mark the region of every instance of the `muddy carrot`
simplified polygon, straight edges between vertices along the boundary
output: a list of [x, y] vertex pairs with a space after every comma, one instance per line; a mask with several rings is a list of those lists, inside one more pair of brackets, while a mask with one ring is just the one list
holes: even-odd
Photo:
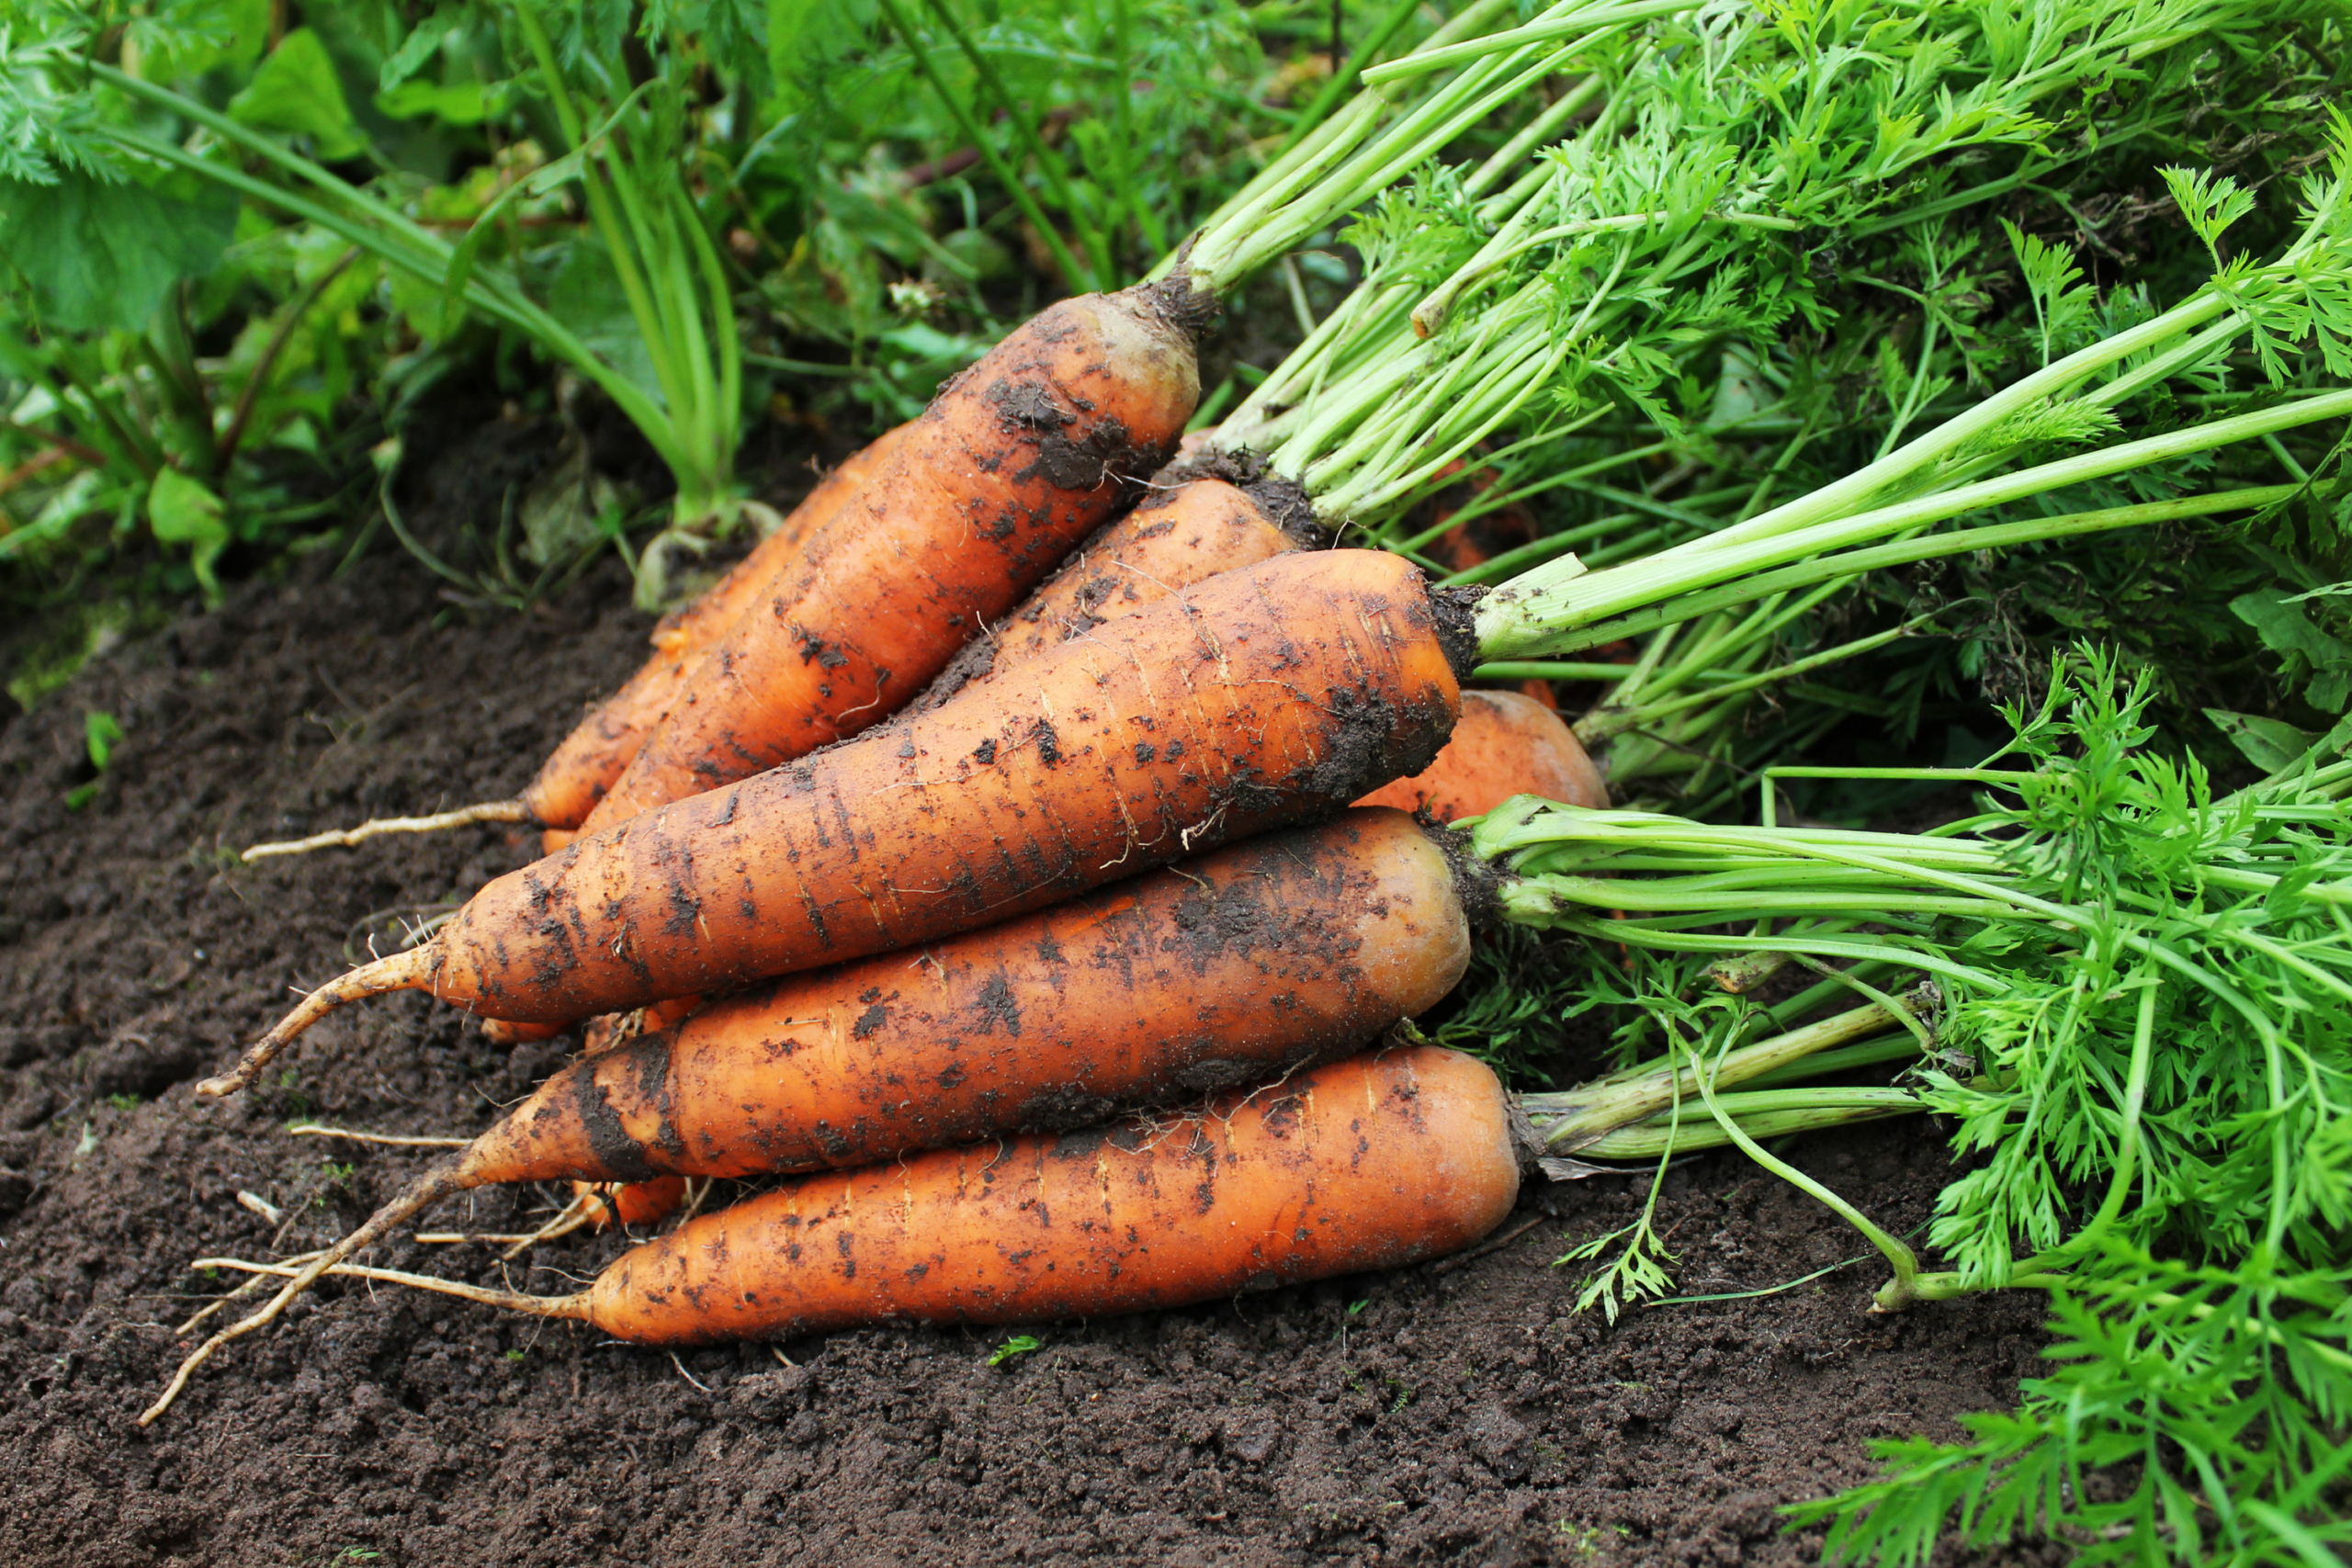
[[1609, 805], [1608, 784], [1574, 734], [1551, 708], [1518, 692], [1473, 690], [1463, 693], [1461, 716], [1448, 743], [1427, 770], [1368, 794], [1358, 804], [1427, 812], [1435, 821], [1448, 822], [1486, 813], [1515, 795], [1530, 794], [1572, 805], [1597, 808]]
[[766, 984], [707, 1007], [683, 1024], [568, 1065], [449, 1166], [455, 1187], [565, 1178], [637, 1181], [665, 1174], [738, 1177], [861, 1164], [1010, 1131], [1083, 1124], [1136, 1103], [1261, 1078], [1318, 1055], [1354, 1048], [1445, 997], [1466, 967], [1471, 930], [1446, 846], [1396, 811], [1360, 810], [1317, 828], [1279, 831], [1023, 918], [925, 947]]
[[1204, 1111], [922, 1155], [890, 1165], [803, 1179], [631, 1249], [575, 1296], [543, 1299], [345, 1266], [337, 1271], [413, 1283], [548, 1317], [578, 1319], [633, 1343], [683, 1345], [786, 1337], [893, 1321], [1001, 1324], [1170, 1308], [1335, 1275], [1392, 1268], [1467, 1247], [1491, 1231], [1516, 1201], [1521, 1163], [1501, 1085], [1481, 1062], [1450, 1050], [1423, 1046], [1358, 1056], [1214, 1102]]
[[670, 801], [717, 788], [842, 739], [892, 715], [937, 674], [985, 625], [1003, 616], [1080, 541], [1139, 493], [1135, 484], [1170, 455], [1199, 395], [1192, 337], [1204, 306], [1180, 282], [1061, 300], [1015, 333], [941, 393], [874, 480], [814, 539], [794, 571], [753, 604], [684, 683], [679, 700], [583, 826], [594, 832]]
[[1458, 633], [1460, 606], [1398, 557], [1366, 550], [1288, 555], [1211, 581], [1053, 650], [1012, 680], [987, 681], [904, 727], [661, 809], [492, 882], [424, 944], [356, 970], [316, 992], [206, 1092], [232, 1092], [312, 1021], [346, 1001], [392, 989], [422, 988], [493, 1018], [543, 1021], [584, 1017], [889, 950], [1010, 918], [1222, 842], [1327, 812], [1431, 760], [1459, 711], [1455, 663], [1476, 657]]

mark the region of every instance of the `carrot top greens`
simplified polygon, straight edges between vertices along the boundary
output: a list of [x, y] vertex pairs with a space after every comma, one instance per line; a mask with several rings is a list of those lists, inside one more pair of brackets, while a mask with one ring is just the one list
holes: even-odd
[[[2014, 739], [1980, 768], [1905, 772], [1983, 786], [1980, 813], [1924, 835], [1705, 823], [1514, 802], [1477, 824], [1473, 841], [1511, 872], [1503, 897], [1512, 920], [1586, 937], [1592, 998], [1636, 1004], [1623, 1046], [1687, 1080], [1665, 1120], [1733, 1142], [1853, 1219], [1894, 1267], [1883, 1308], [2009, 1286], [2046, 1290], [2064, 1338], [2015, 1415], [1971, 1416], [1969, 1442], [1883, 1441], [1883, 1481], [1796, 1512], [1831, 1524], [1834, 1552], [1919, 1562], [1951, 1515], [1970, 1540], [2000, 1540], [2018, 1527], [2075, 1536], [2090, 1561], [2256, 1562], [2346, 1536], [2326, 1501], [2347, 1470], [2339, 1428], [2352, 1397], [2352, 762], [2325, 761], [2344, 734], [2261, 784], [2221, 795], [2202, 767], [2145, 751], [2148, 684], [2091, 648], [2060, 670], [2041, 707], [2012, 712]], [[1870, 1195], [1835, 1193], [1760, 1146], [1775, 1133], [1908, 1110], [1944, 1114], [1963, 1171], [1942, 1190], [1927, 1239], [1949, 1265], [1936, 1272], [1866, 1218]], [[1610, 1306], [1671, 1289], [1663, 1243], [1640, 1221], [1582, 1255], [1617, 1249], [1585, 1292]], [[1851, 1031], [1791, 1048], [1789, 1027], [1842, 990], [1877, 1012], [1878, 1044], [1847, 1048]], [[1555, 1145], [1585, 1157], [1641, 1153], [1630, 1141], [1578, 1145], [1577, 1097], [1535, 1097], [1529, 1108]], [[1759, 1007], [1745, 987], [1788, 959], [1822, 970], [1822, 982], [1785, 1003]], [[1907, 1083], [1883, 1090], [1800, 1084], [1878, 1061], [1909, 1060]], [[2130, 1461], [2140, 1469], [2110, 1499], [2085, 1493], [2086, 1470]]]

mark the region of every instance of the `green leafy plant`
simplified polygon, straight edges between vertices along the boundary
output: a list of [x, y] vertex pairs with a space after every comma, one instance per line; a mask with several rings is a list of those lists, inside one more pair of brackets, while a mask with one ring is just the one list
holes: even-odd
[[1012, 1336], [992, 1350], [988, 1359], [988, 1364], [992, 1368], [1005, 1366], [1019, 1359], [1042, 1348], [1043, 1342], [1030, 1335]]
[[[1894, 1267], [1880, 1306], [1898, 1311], [1978, 1290], [2031, 1287], [2050, 1293], [2061, 1335], [2053, 1376], [2028, 1381], [2017, 1414], [1972, 1417], [1967, 1442], [1883, 1442], [1884, 1481], [1795, 1510], [1799, 1520], [1829, 1523], [1833, 1556], [1920, 1563], [1947, 1530], [1982, 1544], [2023, 1529], [2069, 1536], [2087, 1561], [2267, 1562], [2343, 1549], [2341, 1425], [2352, 1388], [2352, 1333], [2340, 1310], [2352, 1272], [2343, 1244], [2352, 1178], [2352, 961], [2342, 908], [2352, 902], [2352, 770], [2340, 736], [2259, 785], [2222, 795], [2199, 766], [2147, 751], [2149, 683], [2085, 649], [2036, 710], [2012, 709], [2014, 740], [1985, 766], [1951, 774], [1989, 790], [1979, 814], [1927, 835], [1702, 826], [1675, 819], [1505, 810], [1477, 829], [1487, 843], [1523, 842], [1511, 900], [1552, 901], [1555, 924], [1607, 945], [1593, 973], [1609, 974], [1620, 943], [1645, 954], [1643, 976], [1614, 990], [1640, 1009], [1623, 1038], [1666, 1042], [1664, 1056], [1578, 1095], [1531, 1098], [1536, 1125], [1579, 1158], [1638, 1155], [1645, 1122], [1595, 1137], [1603, 1099], [1667, 1094], [1686, 1127], [1658, 1127], [1660, 1152], [1732, 1142], [1852, 1220]], [[1933, 1271], [1843, 1196], [1764, 1151], [1761, 1139], [1802, 1127], [1927, 1110], [1948, 1115], [1963, 1168], [1940, 1193], [1928, 1239], [1952, 1264]], [[1821, 983], [1777, 1008], [1747, 1003], [1725, 961], [1757, 951], [1824, 967]], [[1587, 1292], [1596, 1300], [1666, 1289], [1657, 1242], [1636, 1229]], [[1813, 1080], [1876, 1062], [1910, 1062], [1913, 1083], [1877, 1089], [1808, 1087]], [[1788, 1027], [1842, 991], [1869, 1000], [1838, 1020]], [[1933, 991], [1894, 995], [1918, 976]]]

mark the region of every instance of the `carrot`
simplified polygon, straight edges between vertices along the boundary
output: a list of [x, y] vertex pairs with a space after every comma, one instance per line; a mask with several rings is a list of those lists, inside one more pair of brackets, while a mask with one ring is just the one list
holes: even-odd
[[1397, 780], [1363, 797], [1357, 804], [1426, 812], [1439, 823], [1483, 814], [1516, 795], [1529, 794], [1576, 806], [1600, 808], [1610, 804], [1607, 784], [1577, 739], [1552, 709], [1518, 692], [1473, 690], [1463, 693], [1461, 718], [1447, 744], [1427, 770], [1409, 778]]
[[587, 1200], [589, 1227], [601, 1231], [613, 1225], [627, 1228], [657, 1224], [684, 1204], [687, 1183], [684, 1177], [672, 1176], [623, 1183], [575, 1180], [572, 1184], [575, 1198]]
[[971, 642], [910, 706], [914, 712], [934, 707], [973, 682], [1017, 667], [1123, 615], [1144, 608], [1218, 573], [1250, 566], [1309, 543], [1295, 536], [1253, 495], [1222, 479], [1203, 478], [1153, 491], [1124, 517], [1107, 525], [1073, 555], [989, 636]]
[[887, 951], [1018, 915], [1202, 849], [1327, 812], [1430, 761], [1459, 712], [1455, 662], [1474, 660], [1458, 605], [1401, 558], [1372, 550], [1292, 554], [1218, 577], [1044, 655], [1015, 676], [981, 682], [899, 728], [671, 806], [493, 881], [423, 944], [362, 967], [316, 991], [204, 1092], [233, 1092], [314, 1020], [349, 999], [417, 987], [492, 1017], [533, 1021], [577, 1018]]
[[781, 1337], [895, 1321], [1002, 1324], [1170, 1308], [1310, 1280], [1399, 1266], [1467, 1247], [1489, 1233], [1516, 1202], [1521, 1168], [1506, 1097], [1492, 1071], [1474, 1058], [1436, 1046], [1420, 1046], [1358, 1056], [1216, 1101], [1201, 1112], [925, 1154], [895, 1164], [805, 1178], [632, 1248], [575, 1296], [539, 1298], [345, 1265], [337, 1272], [415, 1284], [546, 1317], [573, 1319], [630, 1342], [673, 1346]]
[[767, 589], [796, 566], [805, 547], [888, 461], [912, 428], [911, 422], [888, 431], [829, 472], [800, 503], [719, 581], [686, 606], [662, 618], [650, 637], [656, 649], [629, 681], [596, 706], [551, 753], [520, 797], [534, 821], [553, 829], [576, 829], [616, 781], [676, 698], [687, 676]]
[[857, 500], [812, 540], [796, 571], [745, 614], [684, 685], [679, 701], [584, 825], [594, 832], [673, 800], [710, 790], [809, 752], [888, 717], [931, 681], [985, 623], [1000, 617], [1113, 512], [1134, 498], [1128, 480], [1154, 470], [1171, 450], [1199, 395], [1190, 323], [1197, 319], [1194, 300], [1182, 282], [1064, 299], [1032, 320], [944, 389]]
[[797, 559], [804, 541], [847, 503], [903, 439], [910, 423], [887, 432], [836, 468], [724, 578], [689, 605], [663, 618], [650, 637], [657, 649], [623, 686], [595, 705], [548, 758], [522, 795], [427, 816], [373, 819], [354, 829], [327, 831], [299, 840], [253, 845], [241, 855], [247, 862], [332, 846], [352, 846], [389, 833], [432, 831], [475, 822], [537, 822], [547, 827], [542, 848], [548, 853], [560, 846], [622, 773], [670, 705], [687, 675], [762, 591]]
[[564, 1178], [638, 1181], [666, 1174], [737, 1177], [862, 1164], [1018, 1129], [1072, 1126], [1172, 1091], [1226, 1087], [1360, 1044], [1444, 998], [1467, 966], [1470, 930], [1449, 853], [1401, 812], [1352, 810], [1321, 828], [1278, 831], [1057, 907], [925, 948], [768, 983], [709, 1006], [673, 1031], [643, 1036], [565, 1066], [451, 1163], [450, 1185], [429, 1174], [435, 1194], [485, 1184]]

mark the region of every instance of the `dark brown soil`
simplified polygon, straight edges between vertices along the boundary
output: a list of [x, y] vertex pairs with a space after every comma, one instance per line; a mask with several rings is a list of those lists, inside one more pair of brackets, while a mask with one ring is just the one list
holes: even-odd
[[[134, 1425], [183, 1350], [170, 1329], [223, 1283], [188, 1269], [196, 1257], [300, 1251], [351, 1226], [419, 1166], [422, 1156], [287, 1135], [300, 1118], [397, 1133], [472, 1134], [552, 1066], [555, 1047], [492, 1048], [449, 1010], [409, 996], [359, 1009], [312, 1032], [266, 1089], [224, 1104], [195, 1104], [189, 1080], [224, 1066], [294, 992], [531, 853], [523, 833], [486, 829], [247, 868], [229, 852], [254, 839], [514, 792], [589, 696], [617, 682], [644, 645], [616, 574], [595, 575], [541, 615], [434, 623], [450, 609], [402, 556], [374, 556], [353, 579], [244, 589], [223, 609], [111, 654], [0, 739], [0, 1451], [10, 1456], [0, 1556], [7, 1564], [904, 1563], [1802, 1562], [1818, 1540], [1782, 1535], [1774, 1506], [1863, 1478], [1874, 1436], [1957, 1433], [1956, 1416], [2007, 1403], [2041, 1343], [2031, 1302], [2002, 1299], [1871, 1318], [1871, 1263], [1766, 1299], [1638, 1311], [1615, 1326], [1571, 1312], [1576, 1274], [1548, 1265], [1573, 1243], [1630, 1217], [1637, 1199], [1619, 1179], [1528, 1191], [1510, 1240], [1479, 1257], [1133, 1319], [1037, 1325], [1042, 1349], [991, 1369], [1000, 1334], [883, 1329], [796, 1342], [671, 1357], [392, 1288], [322, 1290], [281, 1330], [233, 1346], [155, 1428]], [[1725, 1292], [1790, 1280], [1860, 1250], [1849, 1231], [1729, 1154], [1698, 1159], [1670, 1177], [1665, 1213], [1686, 1291]], [[1930, 1129], [1898, 1124], [1800, 1144], [1798, 1159], [1900, 1228], [1918, 1223], [1946, 1169]], [[597, 1268], [617, 1244], [580, 1237], [544, 1248], [515, 1285], [552, 1291]], [[88, 779], [84, 713], [111, 712], [128, 734], [85, 810], [63, 800]], [[545, 1192], [480, 1196], [469, 1224], [513, 1230], [548, 1205]], [[499, 1278], [482, 1248], [436, 1255], [405, 1242], [378, 1260]], [[243, 1191], [285, 1211], [278, 1225], [239, 1205]]]

